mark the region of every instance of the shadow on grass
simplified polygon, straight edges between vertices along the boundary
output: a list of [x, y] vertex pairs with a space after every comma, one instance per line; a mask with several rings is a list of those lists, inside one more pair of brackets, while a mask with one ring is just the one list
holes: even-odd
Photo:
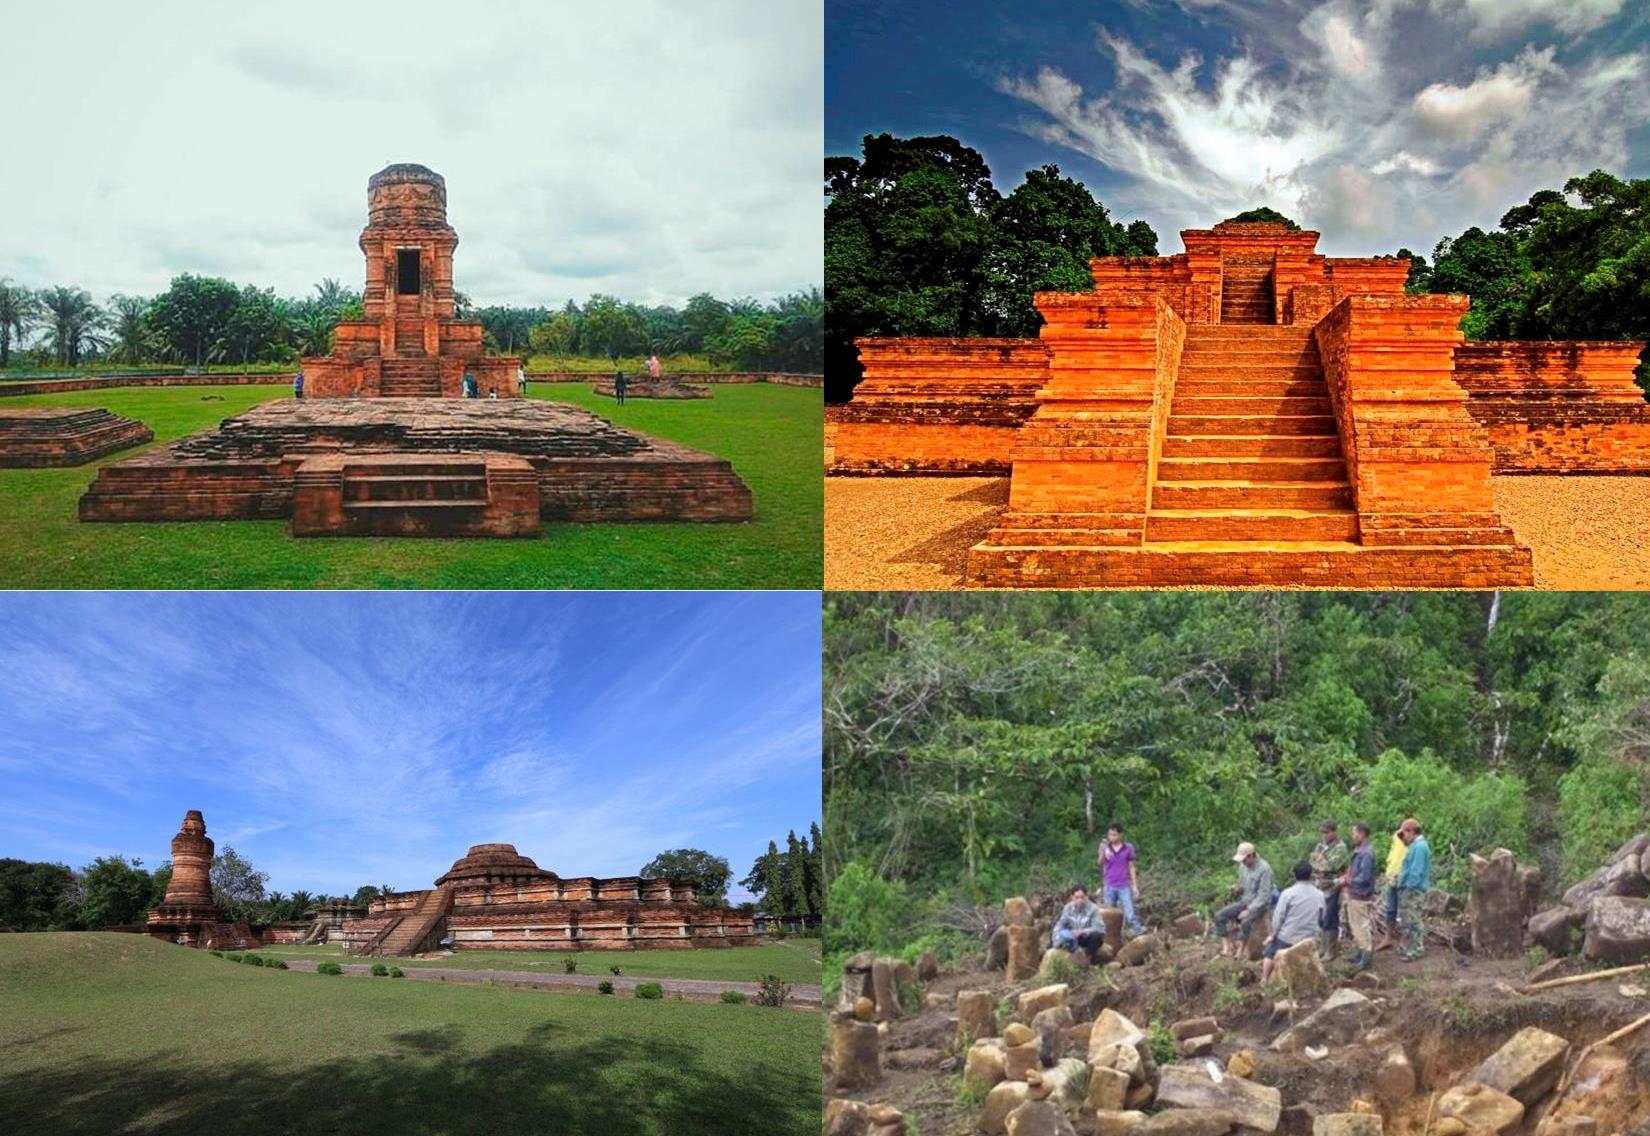
[[547, 1024], [531, 1029], [528, 1042], [467, 1051], [458, 1025], [396, 1034], [387, 1052], [294, 1071], [251, 1063], [222, 1064], [95, 1058], [0, 1080], [0, 1110], [9, 1132], [22, 1134], [221, 1132], [379, 1134], [405, 1136], [516, 1131], [574, 1136], [623, 1133], [627, 1136], [814, 1136], [820, 1125], [819, 1084], [804, 1074], [751, 1064], [737, 1076], [704, 1068], [697, 1050], [668, 1040], [631, 1038], [582, 1041], [563, 1027]]

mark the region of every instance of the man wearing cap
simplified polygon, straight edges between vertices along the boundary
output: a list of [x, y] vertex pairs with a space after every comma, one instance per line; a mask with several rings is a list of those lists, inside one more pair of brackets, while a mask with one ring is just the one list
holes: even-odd
[[[1232, 860], [1238, 865], [1238, 900], [1217, 910], [1214, 917], [1217, 936], [1222, 939], [1221, 952], [1223, 956], [1243, 957], [1243, 945], [1252, 924], [1271, 904], [1274, 892], [1273, 872], [1269, 864], [1259, 857], [1253, 843], [1244, 842], [1239, 845]], [[1235, 935], [1228, 935], [1228, 927], [1235, 917], [1237, 921]]]
[[1309, 858], [1313, 881], [1323, 895], [1323, 956], [1326, 960], [1335, 958], [1340, 933], [1341, 901], [1341, 878], [1350, 861], [1350, 851], [1338, 835], [1338, 824], [1332, 820], [1326, 820], [1320, 825], [1321, 839]]
[[1398, 878], [1398, 910], [1405, 943], [1400, 956], [1408, 962], [1422, 958], [1424, 947], [1423, 909], [1425, 897], [1430, 888], [1430, 846], [1422, 834], [1420, 822], [1414, 818], [1408, 818], [1400, 825], [1399, 834], [1408, 846]]

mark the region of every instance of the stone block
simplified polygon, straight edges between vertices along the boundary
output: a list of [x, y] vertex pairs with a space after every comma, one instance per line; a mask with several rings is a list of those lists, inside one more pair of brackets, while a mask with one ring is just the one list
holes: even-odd
[[1583, 954], [1587, 959], [1618, 964], [1629, 964], [1650, 961], [1650, 900], [1600, 895], [1590, 901], [1584, 924]]
[[1086, 1099], [1089, 1110], [1122, 1111], [1130, 1085], [1129, 1074], [1116, 1069], [1102, 1067], [1091, 1069], [1088, 1092]]
[[1475, 1081], [1511, 1096], [1527, 1107], [1546, 1096], [1557, 1084], [1570, 1050], [1570, 1041], [1531, 1025], [1520, 1030], [1498, 1050], [1467, 1075], [1468, 1080]]
[[958, 992], [956, 999], [958, 1038], [972, 1041], [997, 1035], [995, 1016], [996, 1012], [996, 1000], [993, 992], [986, 990], [967, 990]]
[[1436, 1114], [1441, 1120], [1452, 1119], [1460, 1121], [1471, 1136], [1512, 1136], [1524, 1119], [1525, 1107], [1513, 1097], [1487, 1086], [1471, 1082], [1448, 1089], [1438, 1097]]
[[1034, 926], [1013, 924], [1007, 926], [1008, 948], [1005, 976], [1009, 982], [1022, 982], [1036, 975], [1041, 959], [1038, 930]]
[[1384, 1136], [1384, 1128], [1381, 1116], [1363, 1113], [1320, 1114], [1313, 1121], [1312, 1136]]
[[1070, 989], [1065, 983], [1057, 983], [1024, 992], [1020, 995], [1017, 1003], [1019, 1016], [1029, 1023], [1043, 1010], [1066, 1005]]
[[1157, 1103], [1168, 1108], [1217, 1110], [1226, 1113], [1236, 1124], [1270, 1134], [1277, 1130], [1282, 1110], [1281, 1093], [1276, 1089], [1239, 1077], [1224, 1077], [1217, 1082], [1201, 1064], [1177, 1065], [1162, 1067], [1155, 1092]]

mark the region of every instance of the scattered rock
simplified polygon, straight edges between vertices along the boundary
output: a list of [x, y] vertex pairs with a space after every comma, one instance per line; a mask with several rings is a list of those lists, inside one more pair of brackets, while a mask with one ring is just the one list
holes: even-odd
[[1153, 1103], [1155, 1096], [1155, 1087], [1148, 1081], [1143, 1081], [1142, 1083], [1132, 1086], [1125, 1100], [1126, 1110], [1142, 1110]]
[[1227, 1063], [1226, 1069], [1229, 1074], [1242, 1078], [1251, 1078], [1256, 1070], [1256, 1057], [1252, 1050], [1242, 1049], [1231, 1055]]
[[1184, 1059], [1211, 1053], [1217, 1042], [1217, 1036], [1212, 1034], [1181, 1039], [1176, 1044], [1177, 1053]]
[[1004, 1136], [1007, 1116], [1030, 1099], [1029, 1088], [1024, 1082], [1005, 1080], [992, 1088], [987, 1094], [979, 1124], [986, 1136]]
[[1178, 918], [1171, 923], [1169, 929], [1172, 936], [1178, 939], [1192, 939], [1202, 937], [1205, 933], [1205, 924], [1201, 917], [1195, 914], [1187, 914]]
[[1108, 1008], [1103, 1010], [1095, 1020], [1091, 1029], [1089, 1039], [1089, 1062], [1094, 1066], [1112, 1063], [1101, 1059], [1112, 1045], [1123, 1045], [1135, 1050], [1142, 1062], [1149, 1052], [1146, 1034], [1129, 1019]]
[[1099, 910], [1104, 934], [1104, 946], [1109, 952], [1109, 957], [1114, 958], [1124, 945], [1123, 933], [1124, 925], [1123, 911], [1119, 908], [1102, 906]]
[[941, 1050], [930, 1047], [912, 1047], [908, 1048], [891, 1050], [887, 1055], [885, 1062], [890, 1067], [906, 1070], [936, 1069], [944, 1056]]
[[871, 1107], [864, 1102], [842, 1098], [836, 1098], [826, 1103], [823, 1121], [823, 1136], [869, 1136]]
[[1072, 1024], [1071, 1009], [1066, 1005], [1060, 1004], [1041, 1011], [1032, 1019], [1031, 1028], [1035, 1034], [1043, 1065], [1053, 1065], [1061, 1056], [1064, 1049], [1064, 1030]]
[[868, 997], [872, 994], [870, 977], [874, 961], [874, 953], [865, 950], [854, 955], [844, 962], [842, 970], [842, 980], [837, 1009], [842, 1010], [852, 1010], [859, 997]]
[[1650, 902], [1643, 899], [1606, 896], [1598, 896], [1591, 900], [1584, 923], [1585, 933], [1583, 953], [1589, 960], [1628, 964], [1650, 960]]
[[1031, 926], [1033, 922], [1033, 912], [1027, 900], [1022, 897], [1012, 897], [1003, 902], [1003, 924], [1009, 926]]
[[1201, 1065], [1177, 1065], [1164, 1066], [1160, 1071], [1156, 1092], [1157, 1103], [1171, 1108], [1218, 1110], [1227, 1114], [1237, 1124], [1266, 1133], [1276, 1132], [1282, 1111], [1281, 1093], [1276, 1089], [1239, 1077], [1223, 1077], [1218, 1081]]
[[1374, 1078], [1373, 1090], [1378, 1101], [1389, 1110], [1394, 1110], [1415, 1095], [1417, 1084], [1415, 1069], [1402, 1048], [1396, 1048], [1388, 1052], [1377, 1069]]
[[1522, 1029], [1468, 1075], [1467, 1079], [1507, 1094], [1527, 1107], [1544, 1097], [1556, 1086], [1570, 1050], [1570, 1041], [1531, 1025]]
[[890, 1021], [898, 1019], [901, 1015], [896, 980], [896, 960], [885, 958], [878, 958], [873, 962], [872, 977], [873, 992], [876, 1018], [880, 1021]]
[[1090, 1071], [1085, 1062], [1075, 1058], [1067, 1058], [1039, 1072], [1040, 1087], [1034, 1090], [1033, 1097], [1040, 1096], [1058, 1107], [1070, 1117], [1074, 1119], [1082, 1112], [1090, 1079]]
[[1211, 1017], [1199, 1017], [1201, 1018], [1185, 1019], [1172, 1023], [1168, 1028], [1177, 1041], [1192, 1037], [1207, 1035], [1218, 1035], [1221, 1031], [1217, 1020]]
[[1006, 1051], [1005, 1062], [1005, 1077], [1010, 1080], [1025, 1081], [1029, 1072], [1041, 1068], [1041, 1054], [1039, 1046], [1034, 1042], [1009, 1047]]
[[1353, 986], [1360, 989], [1377, 989], [1383, 985], [1383, 980], [1378, 974], [1371, 970], [1363, 970], [1354, 974], [1351, 980]]
[[1593, 1117], [1583, 1114], [1575, 1114], [1561, 1118], [1548, 1118], [1537, 1127], [1535, 1136], [1598, 1136], [1598, 1125]]
[[1073, 1127], [1063, 1111], [1048, 1101], [1029, 1101], [1017, 1107], [1006, 1119], [1005, 1129], [1008, 1136], [1076, 1136]]
[[1475, 956], [1502, 959], [1516, 957], [1523, 952], [1525, 885], [1513, 852], [1499, 847], [1488, 858], [1475, 854], [1470, 856], [1471, 882], [1467, 907], [1472, 951]]
[[833, 1016], [830, 1042], [832, 1073], [838, 1089], [855, 1089], [873, 1086], [882, 1079], [879, 1061], [877, 1028], [873, 1023], [859, 1021], [850, 1014], [838, 1013]]
[[[1526, 1107], [1511, 1096], [1482, 1084], [1470, 1082], [1447, 1090], [1438, 1098], [1436, 1111], [1439, 1118], [1460, 1120], [1464, 1126], [1464, 1131], [1476, 1136], [1511, 1136], [1523, 1119]], [[1435, 1134], [1442, 1133], [1442, 1127], [1433, 1129]]]
[[1430, 1130], [1429, 1136], [1467, 1136], [1468, 1130], [1464, 1121], [1454, 1117], [1446, 1117], [1436, 1121]]
[[1041, 961], [1040, 940], [1036, 927], [1027, 925], [1010, 924], [1007, 928], [1008, 948], [1005, 978], [1010, 982], [1021, 982], [1034, 976]]
[[875, 1015], [875, 1003], [870, 997], [860, 996], [854, 1000], [852, 1011], [854, 1017], [861, 1021], [870, 1021]]
[[963, 1080], [966, 1085], [983, 1091], [988, 1090], [1005, 1079], [1006, 1050], [1002, 1044], [994, 1039], [983, 1039], [974, 1043], [966, 1053], [963, 1074]]
[[1005, 1043], [1010, 1046], [1016, 1046], [1030, 1043], [1035, 1038], [1035, 1032], [1028, 1023], [1018, 1022], [1011, 1022], [1004, 1030], [1003, 1035]]
[[1123, 944], [1116, 952], [1115, 961], [1119, 966], [1128, 967], [1142, 964], [1165, 945], [1162, 939], [1155, 933], [1147, 933], [1136, 937]]
[[1130, 1085], [1129, 1074], [1113, 1068], [1091, 1068], [1085, 1106], [1091, 1111], [1122, 1111]]
[[1315, 937], [1302, 941], [1277, 953], [1274, 959], [1276, 967], [1275, 974], [1285, 982], [1292, 994], [1297, 997], [1319, 995], [1330, 989], [1330, 981], [1319, 957], [1319, 942]]
[[997, 926], [988, 939], [986, 950], [986, 964], [988, 969], [998, 970], [1006, 968], [1008, 947], [1008, 934], [1006, 926]]
[[1343, 987], [1334, 993], [1309, 1015], [1284, 1033], [1272, 1043], [1271, 1049], [1281, 1052], [1297, 1052], [1309, 1045], [1339, 1045], [1347, 1043], [1369, 1026], [1378, 1012], [1377, 1006], [1360, 991]]
[[1018, 1001], [1018, 1012], [1023, 1021], [1030, 1022], [1043, 1010], [1067, 1004], [1069, 989], [1065, 983], [1059, 983], [1027, 991], [1020, 995]]
[[996, 1000], [992, 992], [987, 990], [958, 991], [956, 998], [956, 1006], [958, 1017], [957, 1027], [959, 1040], [965, 1044], [981, 1038], [995, 1036], [997, 1032], [995, 1017], [996, 1009]]
[[940, 965], [937, 957], [932, 950], [925, 950], [920, 954], [916, 966], [917, 977], [924, 983], [931, 982], [938, 978], [940, 974]]
[[1115, 1043], [1096, 1050], [1090, 1049], [1090, 1064], [1092, 1069], [1109, 1068], [1122, 1072], [1129, 1076], [1132, 1083], [1143, 1083], [1146, 1078], [1146, 1065], [1138, 1047], [1124, 1043]]
[[1164, 1111], [1151, 1116], [1135, 1130], [1135, 1136], [1224, 1136], [1235, 1127], [1233, 1118], [1228, 1114], [1219, 1110], [1200, 1108], [1187, 1108]]
[[1381, 1116], [1362, 1113], [1337, 1113], [1320, 1115], [1313, 1120], [1312, 1136], [1385, 1136]]
[[1147, 1120], [1146, 1114], [1138, 1111], [1127, 1110], [1097, 1111], [1094, 1116], [1094, 1136], [1134, 1136]]
[[1069, 961], [1074, 962], [1077, 957], [1086, 957], [1081, 951], [1073, 953], [1059, 947], [1050, 947], [1044, 951], [1038, 966], [1038, 977], [1049, 977], [1062, 961]]

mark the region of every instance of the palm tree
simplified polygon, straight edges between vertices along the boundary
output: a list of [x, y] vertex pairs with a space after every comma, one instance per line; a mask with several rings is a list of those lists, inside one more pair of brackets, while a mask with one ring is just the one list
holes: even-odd
[[39, 301], [43, 308], [47, 342], [61, 365], [72, 366], [78, 363], [82, 349], [101, 347], [105, 340], [97, 333], [105, 320], [104, 312], [93, 302], [91, 294], [84, 289], [62, 285], [41, 291]]
[[4, 278], [0, 278], [0, 370], [9, 365], [10, 350], [14, 339], [19, 343], [38, 318], [39, 310], [38, 301], [33, 292]]
[[337, 318], [326, 310], [318, 309], [299, 314], [292, 322], [291, 329], [302, 356], [325, 356], [331, 349], [332, 337]]
[[110, 356], [111, 360], [131, 364], [143, 362], [153, 357], [154, 351], [153, 337], [148, 322], [149, 301], [141, 297], [116, 294], [110, 299], [110, 341], [113, 346]]
[[271, 922], [283, 921], [287, 917], [286, 907], [289, 902], [288, 897], [278, 891], [272, 891], [267, 894], [265, 898], [267, 912]]
[[354, 292], [346, 288], [335, 278], [324, 278], [321, 282], [315, 285], [316, 301], [324, 311], [335, 316], [339, 311], [358, 299]]

